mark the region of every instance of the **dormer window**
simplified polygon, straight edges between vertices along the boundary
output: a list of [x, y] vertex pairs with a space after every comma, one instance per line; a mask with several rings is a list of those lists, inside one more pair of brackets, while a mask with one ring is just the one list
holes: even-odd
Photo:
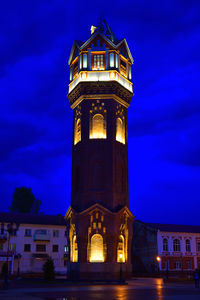
[[105, 58], [104, 54], [95, 54], [94, 53], [93, 58], [92, 70], [105, 70]]
[[109, 56], [110, 67], [113, 68], [114, 68], [115, 64], [114, 56], [115, 54], [114, 53], [110, 53]]

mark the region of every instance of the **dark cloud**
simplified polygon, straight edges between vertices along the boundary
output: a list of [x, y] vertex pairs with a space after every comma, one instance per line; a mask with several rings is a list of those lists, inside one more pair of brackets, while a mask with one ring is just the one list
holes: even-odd
[[[90, 35], [90, 26], [96, 23], [102, 10], [108, 22], [118, 38], [126, 37], [135, 61], [133, 68], [134, 79], [133, 83], [135, 96], [129, 109], [129, 157], [130, 183], [130, 205], [138, 219], [149, 215], [156, 221], [157, 215], [163, 216], [159, 207], [161, 199], [170, 206], [179, 198], [178, 205], [187, 203], [190, 189], [195, 204], [199, 177], [200, 156], [199, 134], [200, 130], [199, 72], [200, 68], [199, 49], [200, 32], [199, 21], [199, 1], [183, 1], [179, 0], [159, 1], [103, 1], [100, 8], [88, 1], [69, 2], [64, 0], [9, 1], [3, 1], [1, 8], [0, 63], [0, 91], [1, 99], [0, 122], [1, 149], [0, 164], [0, 197], [4, 199], [2, 210], [8, 209], [15, 186], [30, 186], [38, 198], [42, 200], [44, 212], [51, 213], [64, 212], [69, 203], [70, 195], [72, 120], [72, 111], [67, 100], [68, 68], [67, 62], [74, 38], [85, 41]], [[175, 221], [177, 216], [173, 215], [170, 221]], [[188, 222], [194, 222], [192, 217]], [[55, 210], [55, 200], [57, 205]]]

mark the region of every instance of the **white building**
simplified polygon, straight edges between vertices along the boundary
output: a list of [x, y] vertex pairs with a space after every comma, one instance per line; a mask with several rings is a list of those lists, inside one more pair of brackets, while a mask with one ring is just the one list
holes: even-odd
[[160, 270], [179, 271], [190, 271], [196, 269], [200, 269], [200, 226], [186, 225], [162, 224], [153, 224], [148, 223], [147, 225], [157, 229], [157, 243], [158, 255], [161, 259], [159, 265], [160, 263]]
[[[65, 255], [67, 251], [66, 226], [63, 217], [59, 215], [57, 216], [23, 214], [22, 214], [8, 213], [0, 213], [0, 273], [4, 262], [9, 261], [10, 273], [17, 273], [19, 267], [21, 273], [37, 273], [42, 272], [42, 267], [47, 258], [50, 257], [53, 259], [56, 273], [66, 274], [66, 260]], [[13, 224], [12, 227], [15, 228], [17, 223], [18, 229], [9, 234], [8, 229], [8, 224]]]

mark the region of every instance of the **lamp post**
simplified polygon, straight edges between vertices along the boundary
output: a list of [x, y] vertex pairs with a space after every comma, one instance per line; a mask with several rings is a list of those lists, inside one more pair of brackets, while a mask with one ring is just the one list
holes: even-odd
[[19, 252], [17, 256], [18, 262], [17, 276], [19, 279], [20, 276], [20, 263], [21, 255]]
[[161, 259], [160, 256], [157, 256], [156, 259], [158, 263], [158, 274], [160, 271], [160, 263]]
[[119, 256], [120, 258], [120, 281], [122, 281], [122, 258], [123, 256], [121, 252]]

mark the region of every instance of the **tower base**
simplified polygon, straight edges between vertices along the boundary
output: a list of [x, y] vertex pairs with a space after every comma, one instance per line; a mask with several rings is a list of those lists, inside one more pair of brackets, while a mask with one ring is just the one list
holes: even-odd
[[124, 263], [70, 263], [68, 266], [68, 276], [70, 280], [93, 280], [123, 280], [131, 278], [132, 274], [132, 264]]

